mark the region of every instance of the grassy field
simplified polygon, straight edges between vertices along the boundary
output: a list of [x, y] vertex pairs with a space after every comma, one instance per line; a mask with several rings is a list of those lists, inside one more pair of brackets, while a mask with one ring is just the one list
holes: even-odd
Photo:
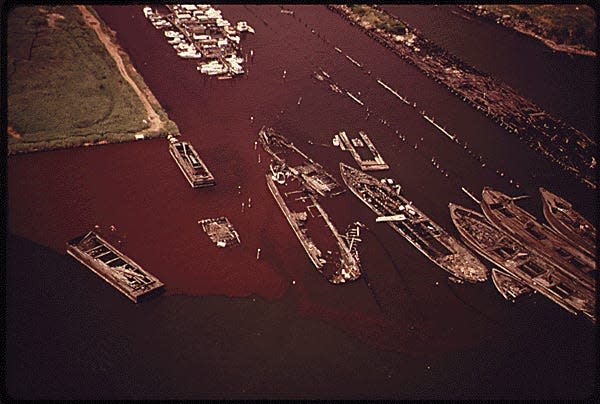
[[[177, 128], [154, 99], [153, 107], [160, 116], [163, 124], [160, 130], [148, 133], [147, 113], [141, 101], [132, 88], [119, 73], [115, 62], [92, 29], [86, 25], [79, 10], [72, 6], [15, 7], [8, 15], [7, 56], [8, 100], [8, 120], [13, 136], [9, 136], [8, 147], [10, 153], [71, 147], [94, 143], [108, 143], [134, 140], [136, 134], [144, 134], [145, 138], [161, 136], [178, 132]], [[128, 73], [142, 90], [147, 89], [143, 79], [128, 65]], [[130, 65], [129, 58], [123, 57], [125, 64]]]
[[530, 22], [539, 27], [544, 31], [544, 36], [558, 44], [573, 45], [581, 45], [587, 49], [596, 50], [596, 17], [595, 12], [590, 6], [579, 4], [552, 4], [554, 5], [533, 4], [507, 5], [485, 5], [484, 8], [497, 14], [504, 15], [509, 15], [520, 20]]
[[360, 23], [363, 27], [368, 29], [374, 27], [385, 31], [392, 34], [403, 35], [406, 31], [406, 30], [403, 24], [378, 10], [368, 5], [349, 5], [348, 7], [356, 14], [360, 17]]

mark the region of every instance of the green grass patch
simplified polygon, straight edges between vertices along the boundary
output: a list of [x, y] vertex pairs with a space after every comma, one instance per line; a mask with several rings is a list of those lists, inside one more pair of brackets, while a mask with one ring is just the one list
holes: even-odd
[[[8, 19], [7, 51], [8, 103], [8, 122], [21, 135], [21, 139], [9, 138], [9, 152], [71, 147], [90, 142], [115, 142], [134, 139], [135, 134], [143, 132], [148, 126], [144, 107], [135, 92], [120, 74], [114, 61], [91, 28], [86, 25], [79, 11], [73, 6], [18, 7], [11, 10]], [[154, 105], [172, 133], [178, 132], [176, 127], [159, 105]], [[137, 84], [146, 87], [141, 77], [135, 73]], [[55, 14], [50, 27], [48, 23], [51, 14]], [[165, 133], [146, 134], [147, 138]]]
[[366, 28], [370, 28], [373, 27], [395, 35], [401, 35], [406, 33], [406, 27], [401, 22], [382, 12], [368, 5], [348, 5], [352, 12], [360, 17], [361, 25]]
[[514, 18], [528, 21], [542, 28], [546, 37], [551, 40], [559, 44], [574, 45], [579, 45], [591, 50], [596, 50], [596, 17], [594, 9], [586, 5], [578, 4], [557, 4], [553, 5], [545, 4], [524, 4], [520, 5], [484, 5], [485, 8], [498, 14], [509, 15]]

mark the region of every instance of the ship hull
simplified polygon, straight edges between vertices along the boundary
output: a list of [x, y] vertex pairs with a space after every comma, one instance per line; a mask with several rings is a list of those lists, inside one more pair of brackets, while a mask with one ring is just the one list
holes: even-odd
[[569, 202], [551, 193], [543, 188], [539, 188], [542, 199], [544, 215], [547, 221], [553, 229], [593, 258], [596, 256], [596, 229], [580, 214], [574, 210]]
[[344, 192], [344, 188], [328, 173], [324, 169], [321, 165], [314, 161], [291, 142], [283, 136], [277, 133], [271, 128], [267, 128], [263, 127], [259, 132], [259, 140], [263, 148], [273, 159], [279, 163], [285, 163], [290, 171], [295, 175], [302, 180], [307, 189], [321, 196], [327, 196], [332, 197], [340, 194]]
[[[169, 152], [177, 165], [192, 188], [208, 187], [216, 184], [214, 177], [200, 158], [192, 146], [185, 142], [177, 142], [169, 144]], [[186, 148], [196, 163], [195, 162], [196, 167], [194, 167], [188, 158], [182, 153], [182, 144], [185, 144]]]
[[164, 291], [164, 284], [155, 277], [143, 270], [140, 266], [93, 231], [67, 243], [67, 253], [79, 261], [128, 298], [135, 303]]
[[546, 258], [529, 250], [525, 246], [508, 236], [491, 224], [488, 224], [483, 215], [457, 205], [449, 204], [451, 217], [464, 242], [493, 264], [515, 278], [521, 283], [533, 289], [573, 314], [582, 313], [595, 323], [595, 293], [574, 281], [563, 273], [559, 268]]
[[299, 179], [289, 172], [284, 183], [275, 182], [271, 174], [266, 174], [266, 182], [268, 188], [313, 265], [328, 281], [335, 284], [358, 279], [360, 275], [359, 265], [329, 219], [326, 213], [312, 194], [308, 192]]
[[463, 245], [451, 236], [442, 228], [413, 206], [410, 202], [386, 185], [381, 183], [376, 179], [340, 162], [340, 170], [344, 181], [351, 191], [357, 197], [375, 213], [379, 216], [404, 216], [404, 220], [387, 221], [390, 226], [429, 259], [446, 272], [462, 280], [472, 283], [485, 281], [487, 277], [487, 271], [484, 265]]
[[585, 287], [595, 290], [596, 281], [593, 276], [593, 272], [596, 268], [595, 260], [590, 257], [547, 226], [540, 224], [535, 217], [516, 205], [513, 198], [489, 188], [484, 188], [480, 204], [485, 217], [497, 228], [516, 241], [522, 244], [532, 251], [543, 256], [554, 264], [568, 276]]

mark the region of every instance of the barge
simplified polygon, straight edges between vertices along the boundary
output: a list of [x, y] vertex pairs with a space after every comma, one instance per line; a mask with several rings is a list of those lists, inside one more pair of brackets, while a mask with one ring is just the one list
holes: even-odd
[[386, 222], [397, 232], [434, 263], [454, 277], [473, 283], [486, 281], [487, 277], [486, 267], [461, 243], [451, 236], [447, 232], [414, 206], [398, 192], [388, 185], [367, 174], [340, 162], [340, 169], [343, 180], [353, 193], [377, 215], [376, 222]]
[[361, 274], [359, 263], [350, 249], [312, 193], [308, 191], [303, 182], [283, 164], [274, 161], [271, 165], [271, 173], [266, 174], [266, 181], [268, 188], [314, 266], [330, 283], [337, 284], [358, 279]]
[[67, 244], [67, 253], [86, 266], [136, 304], [147, 297], [156, 295], [164, 291], [164, 284], [155, 277], [142, 269], [142, 267], [116, 248], [94, 231], [90, 231], [84, 235], [71, 240]]
[[389, 167], [373, 144], [366, 132], [360, 130], [358, 133], [361, 138], [354, 138], [350, 141], [345, 131], [338, 132], [338, 136], [345, 149], [349, 151], [356, 162], [363, 171], [387, 170]]
[[519, 282], [538, 292], [573, 314], [581, 313], [595, 323], [595, 290], [586, 287], [575, 281], [551, 261], [541, 255], [534, 252], [499, 229], [486, 221], [485, 217], [479, 213], [451, 203], [449, 205], [451, 217], [464, 242], [493, 264], [512, 276]]
[[480, 203], [483, 213], [490, 222], [499, 229], [534, 252], [538, 253], [554, 263], [563, 272], [577, 282], [590, 289], [595, 291], [595, 282], [594, 274], [596, 267], [595, 260], [580, 250], [550, 228], [538, 222], [535, 217], [517, 205], [514, 198], [485, 186]]
[[259, 141], [264, 150], [276, 161], [281, 164], [285, 163], [290, 172], [301, 179], [305, 186], [313, 192], [321, 196], [327, 196], [332, 197], [343, 193], [345, 190], [321, 165], [314, 161], [291, 142], [272, 128], [268, 128], [263, 126], [259, 132]]
[[184, 175], [186, 179], [192, 188], [205, 187], [215, 185], [215, 179], [214, 177], [191, 144], [185, 141], [181, 142], [173, 137], [170, 137], [169, 151], [174, 160]]
[[539, 189], [543, 203], [543, 210], [545, 218], [552, 228], [567, 239], [574, 243], [578, 247], [593, 258], [596, 256], [596, 228], [578, 212], [574, 210], [571, 203], [541, 187]]

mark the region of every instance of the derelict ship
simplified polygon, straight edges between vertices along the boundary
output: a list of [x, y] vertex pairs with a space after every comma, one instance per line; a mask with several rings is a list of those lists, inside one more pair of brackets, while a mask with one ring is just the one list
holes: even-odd
[[406, 199], [386, 184], [379, 181], [375, 178], [340, 162], [340, 169], [343, 180], [354, 194], [378, 215], [378, 221], [385, 221], [427, 257], [441, 268], [456, 277], [469, 282], [484, 282], [487, 278], [486, 267], [462, 244], [415, 207]]
[[331, 221], [312, 193], [308, 191], [299, 177], [293, 174], [285, 164], [275, 161], [270, 166], [271, 172], [266, 174], [266, 181], [269, 189], [314, 266], [329, 282], [337, 284], [358, 279], [361, 274], [359, 264]]
[[[522, 287], [527, 286], [543, 295], [573, 314], [582, 313], [595, 323], [595, 290], [583, 286], [562, 271], [559, 267], [542, 255], [530, 250], [524, 245], [486, 221], [485, 217], [479, 213], [451, 203], [449, 205], [451, 217], [463, 240], [481, 255], [520, 283], [522, 293], [527, 292]], [[502, 287], [498, 287], [502, 294]]]
[[552, 228], [569, 240], [589, 255], [595, 258], [596, 252], [596, 228], [579, 213], [573, 209], [571, 203], [541, 187], [539, 189], [542, 199], [544, 216]]
[[265, 151], [271, 155], [273, 159], [281, 163], [284, 162], [292, 173], [300, 178], [309, 189], [322, 196], [334, 196], [343, 193], [344, 189], [330, 174], [325, 171], [321, 165], [314, 161], [299, 149], [285, 137], [276, 132], [271, 128], [267, 128], [263, 126], [259, 132], [259, 140]]

